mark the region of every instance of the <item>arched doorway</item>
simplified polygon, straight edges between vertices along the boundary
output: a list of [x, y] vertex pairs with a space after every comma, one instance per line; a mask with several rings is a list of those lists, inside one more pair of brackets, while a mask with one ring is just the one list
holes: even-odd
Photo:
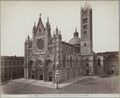
[[90, 72], [89, 69], [89, 64], [87, 62], [86, 67], [85, 73], [88, 77]]
[[33, 62], [31, 59], [28, 64], [28, 67], [31, 68], [32, 68]]
[[52, 62], [49, 58], [47, 61], [46, 59], [45, 66], [48, 67], [49, 67]]
[[96, 68], [97, 75], [101, 75], [102, 73], [102, 72], [101, 59], [99, 57], [97, 60], [97, 70]]
[[116, 55], [109, 55], [107, 58], [107, 62], [106, 66], [107, 64], [106, 70], [108, 75], [118, 74], [116, 73], [118, 73], [119, 59]]
[[40, 80], [43, 80], [44, 78], [44, 73], [43, 69], [44, 71], [44, 66], [42, 60], [39, 59], [35, 61], [36, 71], [36, 78]]
[[28, 64], [28, 78], [30, 78], [34, 79], [34, 73], [32, 71], [33, 63], [34, 63], [31, 59]]
[[47, 81], [53, 81], [53, 71], [52, 73], [53, 69], [52, 62], [50, 59], [47, 59], [45, 63], [45, 67], [44, 74], [45, 77], [43, 78]]
[[51, 80], [52, 82], [52, 71], [49, 72], [49, 78], [48, 76], [50, 82]]
[[89, 69], [86, 69], [86, 75], [89, 76]]
[[35, 77], [34, 70], [32, 70], [32, 79], [36, 78]]

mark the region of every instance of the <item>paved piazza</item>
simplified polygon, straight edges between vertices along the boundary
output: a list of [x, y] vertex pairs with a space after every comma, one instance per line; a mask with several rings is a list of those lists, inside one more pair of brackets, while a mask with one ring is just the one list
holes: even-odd
[[[62, 88], [57, 89], [49, 87], [46, 86], [46, 87], [35, 84], [34, 86], [35, 82], [34, 80], [30, 80], [23, 83], [21, 82], [20, 81], [24, 81], [21, 79], [17, 79], [19, 80], [19, 82], [18, 82], [15, 80], [10, 81], [7, 83], [2, 85], [2, 93], [7, 94], [96, 94], [94, 93], [101, 94], [99, 93], [106, 94], [115, 94], [119, 92], [118, 88], [119, 80], [118, 82], [118, 77], [114, 76], [115, 77], [100, 78], [102, 77], [84, 77], [84, 78], [82, 77], [79, 81], [78, 78], [76, 82], [74, 79], [74, 83], [70, 83], [68, 82], [69, 85], [66, 85], [66, 83], [59, 85]], [[62, 86], [61, 85], [65, 85], [64, 86]]]

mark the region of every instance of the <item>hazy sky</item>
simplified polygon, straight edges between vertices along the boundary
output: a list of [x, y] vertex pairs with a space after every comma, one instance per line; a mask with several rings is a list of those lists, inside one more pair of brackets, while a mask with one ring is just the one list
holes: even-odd
[[[49, 18], [52, 30], [52, 34], [57, 25], [59, 30], [60, 28], [62, 35], [62, 39], [67, 42], [73, 37], [73, 34], [76, 27], [78, 30], [80, 36], [80, 28], [81, 30], [80, 23], [80, 8], [85, 5], [85, 1], [56, 1], [58, 2], [52, 1], [6, 1], [2, 1], [1, 6], [1, 55], [12, 55], [23, 56], [24, 54], [24, 42], [26, 38], [28, 35], [32, 36], [32, 29], [34, 25], [34, 21], [35, 22], [37, 23], [39, 18], [39, 14], [42, 13], [42, 20], [44, 25], [46, 24], [47, 18], [48, 16]], [[118, 51], [119, 49], [119, 27], [118, 23], [119, 23], [118, 15], [119, 15], [118, 11], [119, 9], [118, 5], [118, 1], [90, 1], [90, 5], [92, 6], [93, 12], [93, 50], [96, 52], [114, 51]]]

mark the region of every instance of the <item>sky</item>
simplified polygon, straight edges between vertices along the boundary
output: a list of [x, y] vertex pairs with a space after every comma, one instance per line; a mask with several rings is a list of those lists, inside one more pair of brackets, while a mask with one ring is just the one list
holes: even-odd
[[[34, 25], [34, 22], [38, 23], [38, 21], [40, 13], [42, 14], [42, 20], [44, 25], [46, 24], [47, 18], [48, 16], [51, 26], [51, 31], [52, 35], [57, 25], [58, 28], [61, 32], [62, 36], [62, 40], [68, 42], [73, 36], [76, 27], [79, 34], [80, 35], [81, 34], [80, 19], [81, 15], [80, 14], [80, 9], [85, 5], [85, 1], [1, 1], [1, 55], [8, 56], [15, 56], [13, 55], [20, 56], [24, 56], [24, 43], [28, 35], [29, 34], [32, 38], [32, 29]], [[89, 3], [92, 8], [93, 14], [93, 51], [98, 52], [114, 51], [118, 51], [119, 49], [119, 10], [118, 1], [90, 1], [86, 3]]]

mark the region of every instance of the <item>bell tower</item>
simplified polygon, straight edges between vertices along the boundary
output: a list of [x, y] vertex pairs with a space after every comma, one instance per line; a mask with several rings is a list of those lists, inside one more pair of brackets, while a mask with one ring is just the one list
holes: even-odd
[[90, 8], [90, 5], [86, 3], [84, 7], [82, 8], [81, 9], [81, 54], [84, 55], [89, 55], [93, 53], [93, 48], [92, 33], [92, 8]]

